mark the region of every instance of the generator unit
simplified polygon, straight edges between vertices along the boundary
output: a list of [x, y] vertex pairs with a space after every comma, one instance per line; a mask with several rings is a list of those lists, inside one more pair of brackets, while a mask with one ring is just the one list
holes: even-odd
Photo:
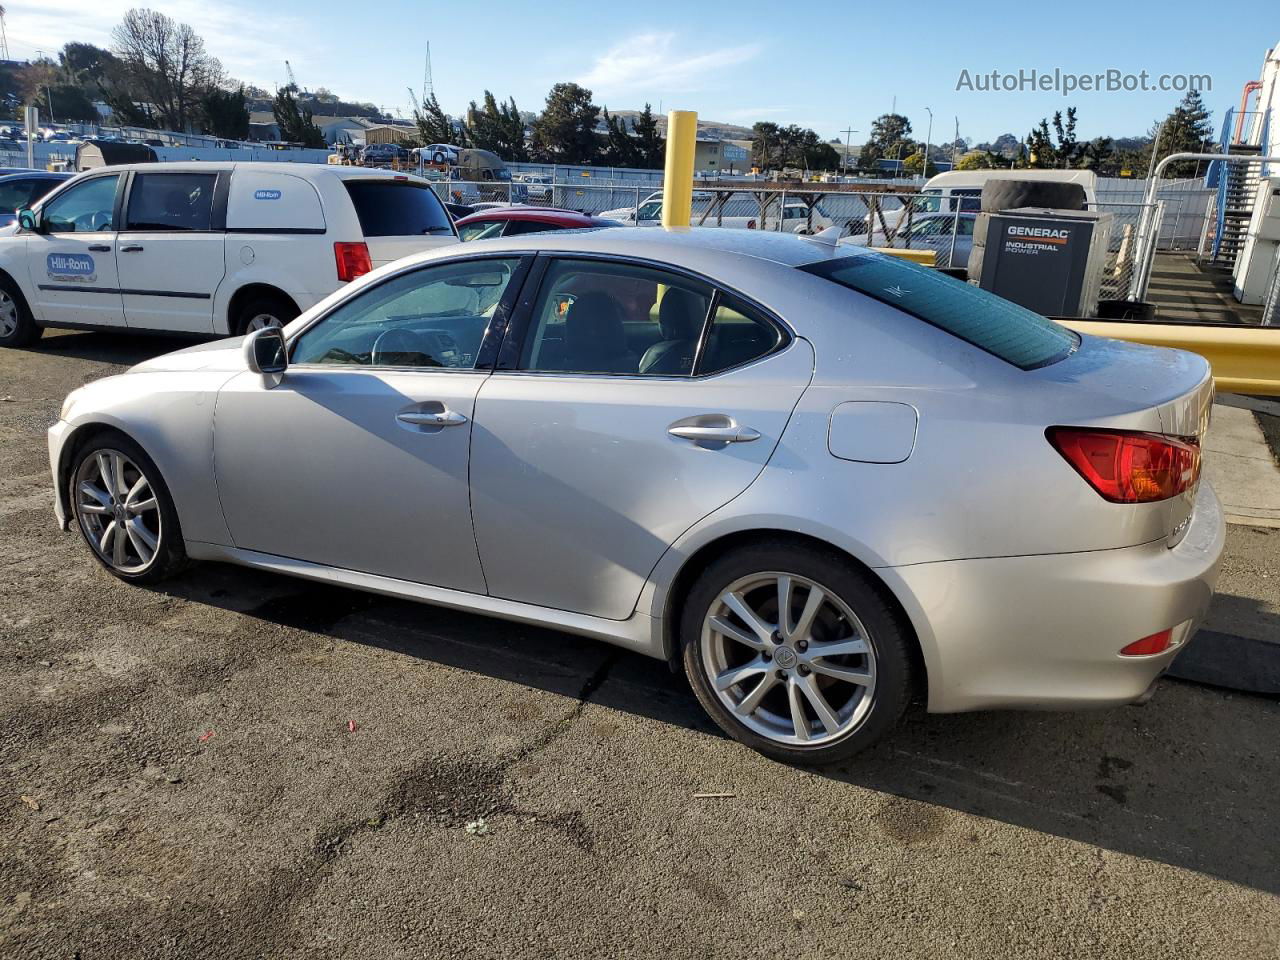
[[1233, 293], [1236, 300], [1244, 304], [1263, 304], [1273, 281], [1277, 262], [1277, 248], [1280, 244], [1280, 176], [1259, 180], [1253, 211], [1246, 233], [1245, 244], [1233, 270]]
[[1096, 313], [1112, 230], [1113, 214], [1105, 212], [1039, 208], [1021, 208], [981, 214], [974, 235], [982, 234], [984, 250], [980, 275], [970, 281], [989, 291], [1043, 315], [1055, 317], [1086, 317]]

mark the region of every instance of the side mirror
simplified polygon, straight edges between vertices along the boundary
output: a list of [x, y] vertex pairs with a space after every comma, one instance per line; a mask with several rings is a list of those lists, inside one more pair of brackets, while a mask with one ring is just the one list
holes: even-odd
[[21, 229], [29, 231], [36, 231], [38, 227], [37, 219], [33, 211], [27, 208], [22, 208], [17, 211], [17, 220]]
[[279, 375], [284, 373], [288, 365], [287, 345], [281, 327], [266, 327], [249, 334], [245, 337], [243, 346], [245, 359], [249, 369], [254, 372], [266, 375]]

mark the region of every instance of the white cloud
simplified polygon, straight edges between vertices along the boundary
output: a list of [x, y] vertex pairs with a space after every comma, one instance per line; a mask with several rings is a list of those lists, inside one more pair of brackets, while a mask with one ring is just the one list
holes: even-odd
[[608, 94], [642, 89], [660, 91], [688, 91], [698, 89], [720, 72], [752, 60], [762, 51], [760, 45], [754, 44], [720, 48], [691, 54], [676, 49], [676, 34], [668, 32], [633, 35], [596, 58], [590, 70], [579, 78], [579, 82], [597, 93]]
[[[233, 77], [269, 88], [273, 81], [284, 82], [284, 60], [291, 50], [310, 51], [311, 57], [289, 58], [300, 74], [310, 62], [319, 74], [326, 58], [305, 24], [295, 19], [228, 2], [202, 2], [198, 0], [167, 0], [152, 7], [178, 21], [190, 24], [204, 39], [207, 51], [218, 58]], [[112, 29], [120, 23], [128, 9], [148, 5], [142, 0], [59, 0], [55, 7], [44, 0], [9, 0], [5, 4], [7, 35], [12, 57], [32, 58], [38, 49], [52, 57], [66, 43], [73, 40], [110, 47]], [[314, 87], [319, 81], [308, 82], [305, 73], [299, 82]], [[280, 38], [288, 38], [289, 47], [281, 47]]]

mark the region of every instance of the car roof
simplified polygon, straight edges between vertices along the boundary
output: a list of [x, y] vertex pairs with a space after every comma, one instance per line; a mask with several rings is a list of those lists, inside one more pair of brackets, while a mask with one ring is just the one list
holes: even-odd
[[43, 179], [59, 181], [68, 179], [75, 175], [71, 173], [51, 171], [29, 170], [18, 172], [0, 172], [0, 182], [7, 182], [26, 179]]
[[[590, 230], [565, 230], [484, 240], [485, 253], [507, 250], [523, 252], [580, 253], [649, 259], [674, 264], [690, 264], [694, 260], [709, 262], [716, 258], [751, 258], [789, 267], [799, 266], [831, 258], [855, 255], [848, 246], [837, 247], [834, 242], [788, 233], [742, 229], [705, 227], [647, 228], [629, 228]], [[405, 260], [426, 261], [446, 256], [457, 248], [445, 247], [413, 255]]]
[[457, 221], [458, 225], [465, 225], [476, 222], [513, 221], [527, 221], [558, 224], [568, 226], [617, 225], [616, 221], [609, 221], [569, 209], [549, 207], [498, 207], [478, 211]]
[[186, 173], [211, 173], [240, 170], [307, 177], [325, 173], [344, 179], [409, 179], [424, 183], [428, 182], [403, 171], [398, 172], [373, 168], [328, 164], [287, 161], [274, 162], [266, 161], [162, 161], [121, 164], [95, 168], [84, 173], [140, 172], [145, 173], [181, 172]]

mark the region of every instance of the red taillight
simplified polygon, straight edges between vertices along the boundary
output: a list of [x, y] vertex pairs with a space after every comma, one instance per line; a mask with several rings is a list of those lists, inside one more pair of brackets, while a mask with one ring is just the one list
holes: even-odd
[[367, 245], [362, 242], [334, 242], [334, 250], [338, 279], [342, 282], [348, 282], [372, 270], [372, 264]]
[[1120, 655], [1125, 656], [1147, 656], [1162, 653], [1171, 646], [1172, 636], [1172, 628], [1169, 628], [1129, 644], [1120, 650]]
[[1064, 427], [1052, 427], [1045, 433], [1050, 442], [1089, 484], [1106, 500], [1117, 503], [1141, 503], [1165, 500], [1194, 487], [1199, 479], [1201, 457], [1198, 439], [1192, 438], [1176, 438], [1142, 432]]

